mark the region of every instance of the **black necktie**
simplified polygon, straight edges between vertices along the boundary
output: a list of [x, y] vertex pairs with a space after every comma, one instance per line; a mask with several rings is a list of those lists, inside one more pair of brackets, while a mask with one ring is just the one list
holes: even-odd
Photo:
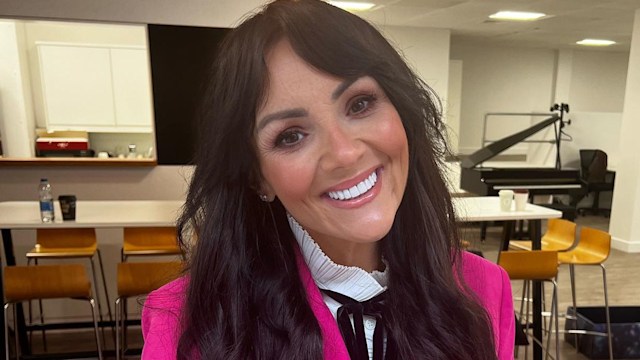
[[[328, 290], [321, 291], [343, 305], [337, 309], [337, 322], [342, 336], [350, 356], [351, 360], [369, 360], [368, 351], [364, 330], [363, 315], [368, 315], [376, 318], [376, 324], [373, 337], [373, 360], [383, 360], [385, 357], [384, 342], [385, 336], [385, 325], [383, 321], [384, 305], [385, 293], [384, 292], [366, 301], [360, 302], [345, 295]], [[392, 344], [389, 337], [387, 334], [387, 344]], [[353, 327], [351, 323], [350, 315], [353, 315]], [[387, 346], [387, 352], [388, 354], [391, 346]]]

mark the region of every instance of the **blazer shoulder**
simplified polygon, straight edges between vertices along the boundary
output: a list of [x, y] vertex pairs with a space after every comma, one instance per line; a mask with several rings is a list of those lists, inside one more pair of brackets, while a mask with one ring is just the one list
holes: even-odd
[[168, 283], [149, 294], [142, 310], [142, 331], [144, 339], [144, 347], [142, 353], [142, 359], [175, 359], [179, 338], [182, 332], [181, 321], [188, 282], [187, 277], [182, 277]]

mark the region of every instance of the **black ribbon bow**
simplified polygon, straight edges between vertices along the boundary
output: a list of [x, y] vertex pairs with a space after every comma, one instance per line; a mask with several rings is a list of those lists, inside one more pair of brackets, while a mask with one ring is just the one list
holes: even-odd
[[[368, 351], [364, 330], [364, 323], [363, 315], [375, 317], [376, 321], [373, 338], [373, 360], [383, 360], [385, 356], [384, 342], [385, 336], [385, 326], [383, 319], [385, 294], [384, 292], [366, 301], [360, 302], [345, 295], [329, 290], [323, 290], [321, 291], [343, 305], [337, 309], [337, 322], [342, 336], [350, 356], [351, 360], [369, 360]], [[387, 345], [387, 356], [391, 347]], [[390, 345], [390, 339], [387, 335], [387, 343]], [[353, 327], [350, 318], [351, 314], [353, 317]]]

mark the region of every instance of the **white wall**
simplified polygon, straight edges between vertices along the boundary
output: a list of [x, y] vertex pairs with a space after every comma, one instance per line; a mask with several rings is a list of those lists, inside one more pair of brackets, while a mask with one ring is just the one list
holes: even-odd
[[[463, 64], [461, 114], [459, 152], [470, 153], [481, 147], [484, 115], [489, 112], [516, 112], [520, 113], [547, 112], [551, 102], [555, 56], [552, 50], [524, 49], [457, 44], [453, 42], [451, 46], [451, 59], [461, 60]], [[532, 118], [524, 117], [491, 117], [487, 129], [487, 139], [498, 139], [530, 126]], [[520, 147], [520, 152], [526, 152], [526, 148]]]
[[[609, 127], [613, 123], [607, 119], [621, 117], [629, 54], [592, 51], [564, 50], [559, 52], [554, 50], [481, 46], [453, 41], [451, 47], [451, 58], [463, 60], [463, 85], [459, 149], [461, 153], [471, 153], [480, 147], [484, 114], [488, 112], [548, 112], [550, 106], [555, 100], [569, 103], [571, 111], [567, 117], [576, 119], [575, 125], [567, 127], [566, 131], [574, 136], [575, 142], [586, 148], [598, 147], [604, 141], [607, 148], [613, 149], [612, 143], [616, 139], [609, 139], [607, 135], [581, 127], [588, 123], [593, 123], [593, 129], [610, 129], [615, 132], [619, 123]], [[504, 117], [500, 119], [492, 117], [489, 121], [487, 138], [492, 139], [500, 138], [527, 127], [531, 120], [527, 118]], [[529, 146], [520, 145], [505, 153], [533, 154]], [[554, 152], [543, 152], [548, 160], [555, 157]], [[554, 136], [549, 130], [545, 136]], [[573, 148], [570, 143], [566, 149]]]
[[629, 53], [618, 53], [591, 51], [574, 51], [570, 93], [570, 103], [572, 110], [584, 112], [612, 112], [621, 113], [623, 108]]
[[448, 92], [448, 86], [450, 30], [439, 29], [397, 27], [389, 26], [381, 28], [384, 34], [404, 56], [415, 72], [434, 90], [441, 100], [446, 101], [446, 97]]

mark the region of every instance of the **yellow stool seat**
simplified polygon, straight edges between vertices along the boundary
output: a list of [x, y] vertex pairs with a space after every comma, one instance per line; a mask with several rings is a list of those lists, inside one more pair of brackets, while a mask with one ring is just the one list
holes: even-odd
[[129, 263], [119, 263], [117, 271], [117, 286], [119, 298], [136, 296], [146, 294], [177, 278], [180, 274], [183, 267], [183, 262], [151, 262]]
[[172, 261], [170, 262], [146, 262], [128, 263], [122, 262], [118, 264], [117, 284], [118, 296], [115, 302], [116, 334], [116, 359], [123, 359], [127, 346], [126, 335], [127, 331], [126, 324], [127, 313], [126, 298], [131, 297], [145, 295], [182, 275], [183, 263], [178, 261]]
[[124, 239], [122, 251], [122, 256], [123, 262], [128, 256], [163, 255], [180, 255], [182, 252], [178, 243], [176, 229], [175, 227], [141, 227], [137, 228], [124, 228]]
[[36, 299], [71, 298], [91, 298], [91, 285], [83, 265], [75, 264], [62, 265], [24, 266], [11, 266], [5, 267], [4, 273], [5, 297], [8, 302], [16, 302]]
[[81, 247], [47, 247], [36, 243], [36, 246], [28, 252], [27, 251], [26, 258], [62, 258], [85, 257], [89, 257], [93, 256], [96, 252], [97, 248], [97, 243], [91, 246]]
[[[574, 246], [576, 237], [576, 223], [563, 219], [549, 219], [548, 222], [547, 230], [541, 239], [541, 250], [558, 251], [566, 251]], [[510, 248], [516, 250], [524, 250], [529, 251], [533, 248], [530, 240], [512, 240], [508, 242]]]
[[[91, 284], [87, 276], [84, 266], [80, 264], [66, 264], [62, 265], [22, 266], [9, 266], [4, 268], [4, 291], [5, 297], [4, 310], [5, 320], [4, 329], [5, 333], [4, 342], [5, 349], [4, 353], [5, 359], [10, 359], [9, 338], [10, 333], [7, 320], [9, 306], [18, 302], [35, 300], [68, 298], [85, 300], [90, 303], [92, 315], [95, 339], [97, 348], [98, 358], [103, 360], [101, 343], [99, 336], [97, 317], [94, 300], [91, 295]], [[20, 358], [20, 350], [19, 337], [16, 333], [15, 342], [16, 359]], [[18, 317], [15, 305], [13, 307], [14, 329], [17, 332], [18, 324]]]
[[[532, 281], [543, 281], [550, 282], [553, 286], [551, 317], [549, 321], [549, 329], [552, 329], [552, 320], [555, 330], [555, 359], [559, 359], [559, 335], [557, 289], [557, 285], [555, 279], [558, 273], [558, 252], [547, 250], [536, 250], [532, 251], [503, 251], [499, 254], [498, 263], [507, 273], [511, 280], [524, 280], [525, 282], [520, 310], [520, 317], [522, 320], [524, 299], [529, 297], [528, 294], [529, 283]], [[552, 334], [550, 330], [547, 336], [546, 350], [548, 354]], [[529, 321], [528, 316], [529, 313], [527, 304], [525, 324], [525, 328], [528, 328]], [[538, 339], [533, 339], [538, 343]]]
[[[587, 335], [593, 335], [606, 336], [608, 345], [609, 355], [609, 359], [613, 360], [613, 344], [612, 340], [610, 314], [606, 276], [606, 270], [603, 263], [608, 259], [611, 247], [611, 235], [604, 231], [584, 226], [581, 230], [579, 239], [577, 245], [572, 249], [566, 252], [559, 254], [558, 260], [560, 265], [569, 265], [573, 309], [577, 309], [576, 289], [575, 278], [575, 265], [592, 266], [598, 266], [601, 268], [603, 284], [605, 313], [606, 332], [592, 332]], [[578, 346], [578, 335], [584, 332], [579, 329], [575, 328], [569, 331], [575, 333], [575, 339], [576, 349]], [[577, 328], [577, 321], [573, 323]]]

